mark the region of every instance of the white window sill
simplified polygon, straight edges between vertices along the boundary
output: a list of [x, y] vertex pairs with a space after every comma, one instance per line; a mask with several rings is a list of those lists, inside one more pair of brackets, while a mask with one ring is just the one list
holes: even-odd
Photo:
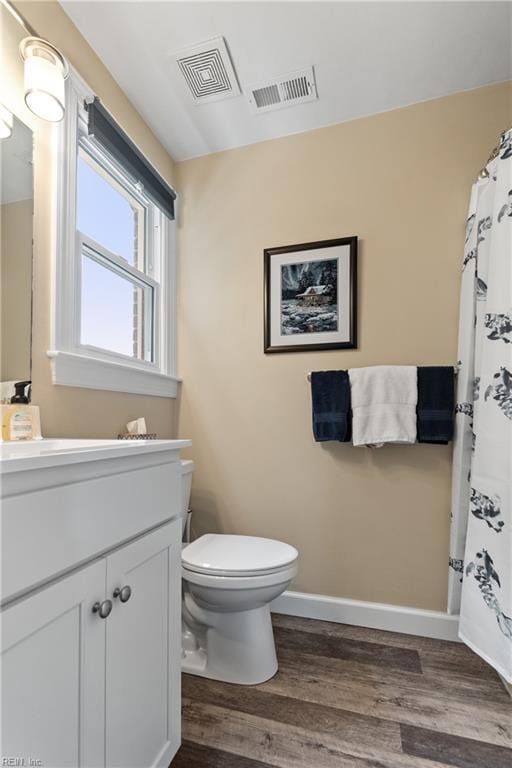
[[53, 383], [57, 385], [106, 390], [169, 398], [177, 398], [178, 384], [182, 381], [175, 377], [117, 362], [102, 360], [98, 358], [61, 351], [51, 350], [46, 353], [51, 360]]

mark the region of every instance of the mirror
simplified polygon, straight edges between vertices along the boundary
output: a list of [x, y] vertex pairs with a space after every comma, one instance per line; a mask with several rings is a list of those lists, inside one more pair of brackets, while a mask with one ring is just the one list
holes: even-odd
[[0, 141], [0, 271], [1, 308], [0, 365], [1, 397], [2, 403], [13, 394], [12, 382], [31, 379], [32, 272], [33, 219], [33, 132], [22, 122], [14, 116], [12, 135]]

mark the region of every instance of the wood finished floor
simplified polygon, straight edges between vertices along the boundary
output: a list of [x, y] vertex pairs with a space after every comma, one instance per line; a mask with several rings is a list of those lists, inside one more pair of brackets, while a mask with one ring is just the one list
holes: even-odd
[[255, 687], [240, 687], [188, 675], [183, 675], [183, 745], [172, 763], [172, 768], [406, 768], [512, 768], [512, 701], [493, 670], [462, 644], [286, 616], [274, 616], [274, 627], [280, 670], [272, 680]]

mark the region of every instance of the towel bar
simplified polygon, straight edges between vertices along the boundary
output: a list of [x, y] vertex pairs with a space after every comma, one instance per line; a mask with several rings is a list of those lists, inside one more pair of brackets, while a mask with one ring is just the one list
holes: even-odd
[[[459, 365], [453, 365], [454, 373], [456, 376], [459, 372]], [[313, 372], [308, 372], [307, 375], [307, 381], [311, 382], [311, 373]]]

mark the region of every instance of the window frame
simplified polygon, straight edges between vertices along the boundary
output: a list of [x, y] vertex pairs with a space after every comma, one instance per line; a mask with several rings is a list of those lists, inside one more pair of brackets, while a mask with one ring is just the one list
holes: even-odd
[[[115, 161], [108, 157], [88, 135], [85, 102], [93, 99], [93, 92], [75, 71], [71, 71], [66, 83], [66, 115], [56, 131], [55, 204], [55, 240], [52, 294], [52, 347], [47, 353], [51, 361], [53, 384], [73, 386], [174, 398], [177, 394], [179, 379], [176, 374], [176, 221], [169, 218], [145, 196], [143, 188], [124, 174]], [[118, 266], [123, 271], [139, 280], [142, 273], [126, 261], [79, 231], [77, 225], [77, 170], [80, 147], [146, 208], [145, 263], [144, 281], [154, 289], [153, 348], [153, 361], [148, 361], [81, 343], [81, 270], [83, 244]]]

